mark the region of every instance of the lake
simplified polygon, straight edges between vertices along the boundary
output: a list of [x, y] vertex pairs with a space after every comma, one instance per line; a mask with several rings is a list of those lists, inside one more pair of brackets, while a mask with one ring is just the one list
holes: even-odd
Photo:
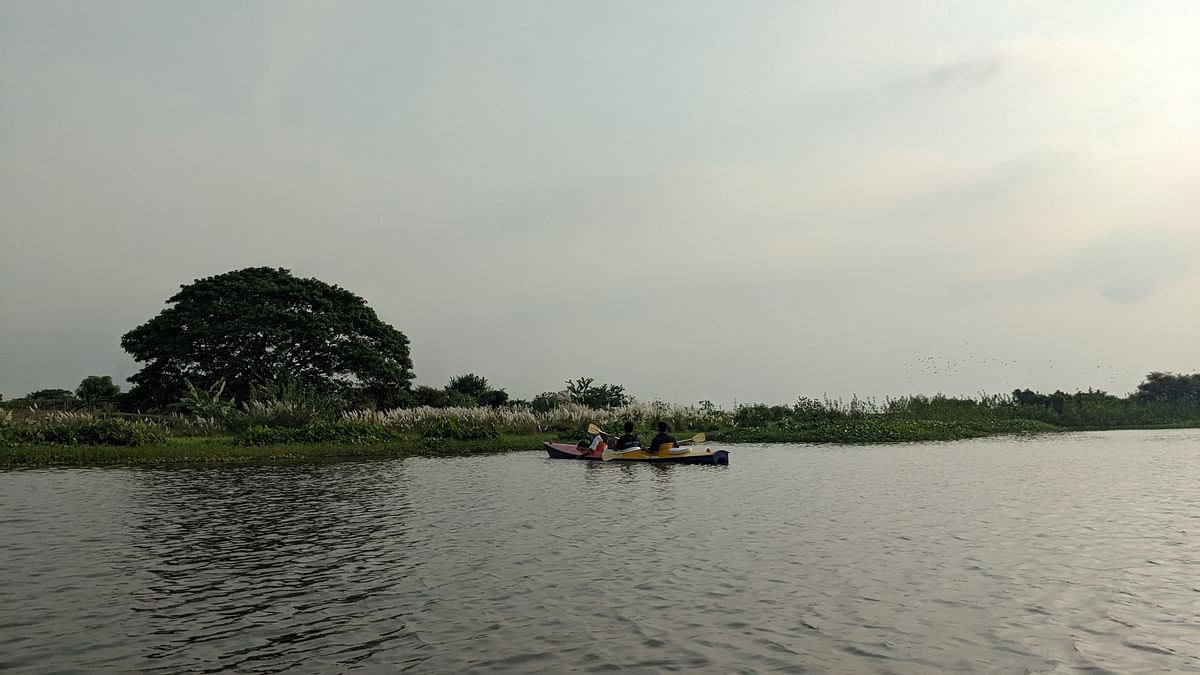
[[81, 671], [242, 672], [564, 672], [699, 670], [710, 672], [1158, 672], [1200, 669], [1200, 430], [1060, 434], [882, 446], [731, 446], [731, 466], [650, 466], [546, 459], [543, 452], [458, 458], [292, 465], [142, 469], [0, 470], [0, 670], [24, 673]]

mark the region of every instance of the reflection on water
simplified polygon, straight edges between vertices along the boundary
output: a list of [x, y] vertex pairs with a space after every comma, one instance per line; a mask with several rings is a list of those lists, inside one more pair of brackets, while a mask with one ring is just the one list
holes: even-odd
[[[144, 561], [145, 581], [131, 593], [134, 611], [145, 612], [148, 633], [162, 641], [144, 653], [149, 658], [170, 661], [183, 654], [225, 667], [277, 668], [305, 662], [309, 655], [332, 651], [343, 664], [369, 659], [383, 642], [405, 639], [420, 645], [406, 629], [396, 591], [411, 566], [404, 541], [409, 503], [403, 492], [403, 464], [386, 465], [348, 464], [332, 474], [322, 467], [218, 471], [215, 476], [185, 472], [148, 472], [132, 505], [133, 545]], [[184, 621], [193, 627], [180, 637], [177, 627]], [[366, 607], [383, 604], [387, 611], [369, 612]], [[209, 611], [197, 615], [196, 607], [208, 607]]]
[[206, 671], [494, 671], [635, 670], [928, 672], [934, 670], [1035, 672], [1084, 669], [1118, 672], [1199, 669], [1200, 657], [1200, 431], [1087, 434], [864, 448], [827, 446], [738, 448], [731, 467], [625, 465], [547, 460], [537, 453], [466, 458], [280, 466], [136, 470], [0, 471], [0, 671]]

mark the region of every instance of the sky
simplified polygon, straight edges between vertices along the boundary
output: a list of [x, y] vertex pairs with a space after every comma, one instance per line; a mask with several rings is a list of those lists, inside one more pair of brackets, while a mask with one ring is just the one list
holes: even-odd
[[120, 383], [139, 367], [119, 346], [121, 335], [156, 315], [181, 284], [250, 265], [280, 267], [352, 290], [410, 339], [417, 383], [441, 386], [453, 375], [472, 371], [524, 399], [582, 376], [622, 385], [639, 400], [788, 403], [798, 397], [1006, 393], [1018, 388], [1131, 392], [1149, 371], [1200, 373], [1200, 2], [677, 1], [207, 2], [0, 0], [0, 393], [9, 399], [44, 387], [74, 388], [86, 375], [111, 375]]

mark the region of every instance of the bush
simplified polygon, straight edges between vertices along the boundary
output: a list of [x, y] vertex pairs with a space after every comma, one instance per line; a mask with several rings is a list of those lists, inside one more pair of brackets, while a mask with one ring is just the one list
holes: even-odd
[[788, 418], [793, 411], [785, 406], [769, 406], [762, 404], [744, 404], [738, 406], [733, 417], [733, 424], [738, 427], [748, 427], [753, 428], [766, 426], [770, 423]]
[[397, 433], [387, 428], [365, 422], [350, 420], [315, 421], [299, 428], [291, 428], [263, 425], [255, 425], [242, 432], [237, 439], [241, 445], [268, 445], [294, 443], [307, 444], [311, 443], [358, 444], [384, 442], [396, 439]]
[[424, 438], [435, 438], [459, 440], [482, 440], [494, 438], [499, 435], [494, 425], [460, 420], [447, 417], [440, 417], [429, 421], [419, 431]]
[[49, 417], [29, 421], [23, 424], [7, 423], [0, 427], [0, 438], [5, 444], [36, 443], [71, 445], [98, 445], [139, 446], [166, 442], [167, 434], [161, 427], [151, 423], [140, 421], [131, 422], [120, 418], [110, 418], [96, 419], [85, 417], [59, 418]]

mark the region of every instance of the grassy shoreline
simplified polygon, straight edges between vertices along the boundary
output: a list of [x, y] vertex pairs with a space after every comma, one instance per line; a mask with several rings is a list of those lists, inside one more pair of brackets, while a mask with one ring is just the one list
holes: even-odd
[[[398, 434], [386, 439], [363, 442], [284, 442], [253, 445], [236, 436], [174, 436], [161, 441], [140, 445], [14, 443], [0, 446], [0, 469], [54, 467], [197, 465], [306, 462], [415, 457], [450, 457], [538, 450], [545, 440], [565, 440], [560, 433], [546, 432], [537, 434], [504, 433], [492, 438], [466, 440], [424, 437], [416, 434]], [[919, 442], [941, 442], [1010, 434], [1030, 434], [1075, 431], [1200, 428], [1200, 421], [1147, 425], [1086, 428], [1065, 428], [1027, 419], [942, 421], [875, 418], [851, 418], [808, 423], [804, 425], [716, 429], [707, 433], [710, 443], [790, 443], [860, 445]], [[693, 434], [693, 430], [676, 434], [681, 437]]]
[[109, 466], [126, 465], [186, 465], [211, 464], [276, 463], [360, 459], [383, 459], [407, 457], [447, 457], [502, 453], [540, 448], [546, 437], [510, 435], [484, 440], [425, 439], [414, 437], [403, 437], [383, 442], [350, 444], [324, 443], [289, 443], [265, 445], [246, 445], [238, 443], [233, 437], [195, 437], [173, 438], [164, 443], [139, 446], [28, 444], [0, 447], [0, 468]]

